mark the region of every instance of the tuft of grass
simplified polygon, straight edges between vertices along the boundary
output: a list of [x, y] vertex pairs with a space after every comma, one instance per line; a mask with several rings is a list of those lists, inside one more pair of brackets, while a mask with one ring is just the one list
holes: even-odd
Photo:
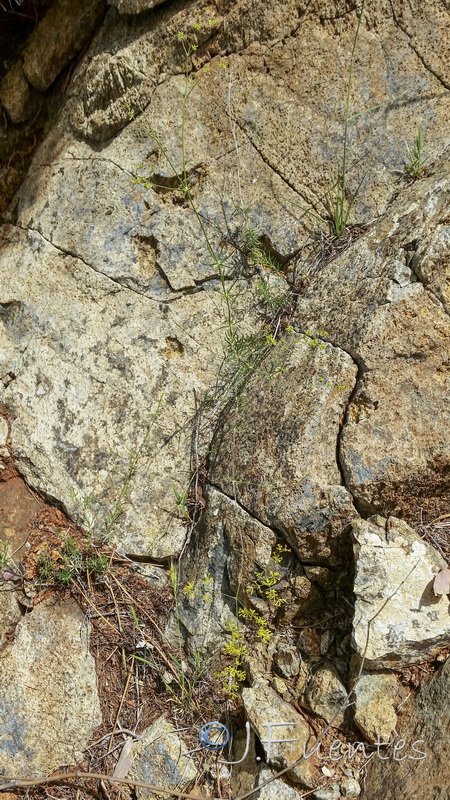
[[424, 142], [422, 128], [419, 127], [413, 146], [409, 151], [405, 163], [405, 171], [408, 177], [415, 179], [422, 177], [425, 173], [427, 169], [427, 164], [429, 157], [425, 155]]

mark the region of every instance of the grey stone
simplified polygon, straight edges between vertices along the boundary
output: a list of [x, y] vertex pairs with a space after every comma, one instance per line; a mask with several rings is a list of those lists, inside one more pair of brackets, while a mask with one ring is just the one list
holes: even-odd
[[277, 648], [275, 664], [285, 678], [294, 678], [298, 675], [300, 668], [300, 660], [297, 648], [291, 645], [281, 642]]
[[0, 416], [0, 447], [4, 447], [7, 441], [9, 433], [8, 423], [5, 417]]
[[[197, 777], [197, 770], [192, 759], [188, 755], [188, 749], [178, 734], [175, 726], [162, 716], [157, 719], [144, 733], [138, 741], [134, 742], [130, 750], [132, 765], [129, 775], [134, 780], [160, 786], [169, 787], [181, 791], [193, 780]], [[137, 800], [149, 800], [153, 797], [163, 798], [168, 795], [159, 795], [141, 787], [136, 787]]]
[[17, 623], [14, 642], [6, 647], [0, 655], [0, 744], [2, 767], [7, 774], [29, 777], [49, 773], [59, 766], [79, 763], [95, 729], [102, 722], [96, 683], [95, 662], [88, 649], [89, 629], [83, 614], [74, 600], [56, 603], [51, 600], [42, 602]]
[[[246, 714], [265, 751], [267, 763], [276, 769], [290, 768], [286, 774], [294, 782], [310, 788], [314, 785], [314, 768], [312, 762], [302, 757], [307, 749], [312, 731], [305, 718], [295, 711], [293, 707], [281, 699], [265, 680], [259, 678], [251, 688], [244, 688], [241, 693]], [[297, 741], [281, 743], [269, 743], [269, 739], [275, 740], [292, 739]], [[278, 723], [285, 722], [286, 725], [269, 729], [267, 723]], [[292, 766], [297, 760], [303, 758], [298, 765]]]
[[151, 9], [165, 1], [163, 0], [108, 0], [108, 3], [118, 9], [119, 13], [126, 14], [137, 14]]
[[305, 696], [308, 706], [312, 711], [325, 719], [328, 723], [337, 728], [342, 724], [346, 708], [349, 704], [349, 700], [347, 692], [339, 677], [338, 673], [334, 666], [330, 662], [320, 666], [312, 672], [305, 691]]
[[421, 538], [404, 522], [393, 517], [386, 520], [377, 517], [375, 521], [359, 521], [354, 523], [353, 532], [355, 543], [355, 571], [354, 590], [356, 597], [353, 627], [353, 646], [367, 668], [402, 667], [423, 661], [437, 654], [441, 647], [450, 643], [450, 620], [447, 597], [435, 597], [432, 587], [434, 576], [446, 565], [441, 555]]
[[371, 673], [363, 672], [353, 688], [356, 703], [354, 716], [355, 722], [367, 740], [372, 743], [376, 742], [379, 736], [381, 741], [389, 741], [397, 723], [397, 716], [395, 708], [399, 688], [396, 676], [390, 673]]
[[352, 777], [348, 777], [342, 779], [340, 783], [340, 793], [342, 797], [350, 798], [354, 798], [359, 797], [361, 791], [361, 787], [358, 781]]
[[[302, 793], [298, 790], [279, 779], [274, 779], [267, 786], [263, 786], [254, 796], [257, 800], [300, 800]], [[270, 780], [276, 773], [264, 767], [259, 772], [257, 785], [260, 786], [266, 781]]]

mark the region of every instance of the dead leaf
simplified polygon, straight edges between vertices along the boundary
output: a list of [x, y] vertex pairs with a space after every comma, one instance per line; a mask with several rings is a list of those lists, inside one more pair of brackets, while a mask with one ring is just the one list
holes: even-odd
[[438, 596], [446, 594], [450, 594], [450, 568], [444, 568], [437, 574], [434, 580], [433, 587], [434, 594]]

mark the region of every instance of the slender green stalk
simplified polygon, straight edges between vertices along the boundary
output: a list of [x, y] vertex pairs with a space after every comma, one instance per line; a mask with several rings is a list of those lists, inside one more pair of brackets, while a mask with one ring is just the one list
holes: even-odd
[[347, 196], [347, 168], [348, 146], [349, 123], [352, 118], [350, 115], [350, 108], [352, 92], [353, 72], [354, 62], [361, 24], [365, 7], [365, 0], [363, 0], [358, 18], [357, 25], [353, 41], [350, 57], [346, 97], [344, 131], [344, 138], [341, 171], [338, 177], [338, 185], [335, 198], [333, 219], [332, 223], [335, 235], [339, 236], [346, 227], [352, 207], [360, 188], [361, 183], [348, 201]]

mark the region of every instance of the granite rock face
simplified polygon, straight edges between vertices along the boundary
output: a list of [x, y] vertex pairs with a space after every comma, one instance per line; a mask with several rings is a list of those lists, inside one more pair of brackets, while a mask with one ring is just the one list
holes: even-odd
[[[240, 504], [263, 523], [279, 531], [299, 555], [302, 562], [335, 564], [346, 556], [342, 533], [349, 521], [356, 515], [351, 496], [342, 484], [336, 457], [336, 443], [344, 410], [354, 385], [357, 369], [350, 357], [341, 350], [314, 338], [291, 333], [265, 364], [266, 375], [257, 374], [249, 383], [237, 411], [231, 410], [211, 447], [212, 478], [228, 496], [235, 496]], [[274, 377], [271, 381], [267, 377], [272, 370]], [[235, 428], [239, 436], [232, 436]]]
[[339, 449], [343, 477], [358, 509], [365, 514], [379, 512], [413, 516], [420, 506], [441, 504], [449, 488], [448, 467], [450, 456], [448, 385], [448, 344], [450, 333], [448, 310], [449, 252], [448, 201], [450, 188], [447, 156], [430, 177], [408, 187], [386, 214], [351, 249], [323, 268], [307, 289], [299, 306], [299, 319], [305, 325], [326, 328], [331, 341], [351, 354], [359, 366], [357, 385], [347, 412]]
[[433, 591], [433, 582], [436, 575], [445, 565], [444, 560], [436, 550], [424, 541], [404, 522], [392, 517], [387, 520], [380, 517], [374, 517], [367, 521], [356, 522], [352, 528], [355, 541], [355, 570], [354, 591], [356, 596], [353, 629], [353, 646], [367, 668], [402, 667], [423, 661], [437, 654], [441, 647], [450, 642], [450, 620], [448, 599], [445, 595], [436, 597]]
[[450, 734], [450, 718], [447, 710], [450, 685], [450, 660], [447, 660], [441, 669], [427, 682], [423, 685], [415, 699], [402, 709], [402, 721], [398, 727], [397, 752], [394, 759], [392, 748], [389, 752], [390, 757], [388, 761], [384, 752], [384, 760], [374, 759], [368, 768], [365, 790], [363, 794], [364, 800], [385, 800], [386, 796], [411, 798], [419, 797], [423, 800], [446, 800], [450, 783], [450, 767], [448, 757], [448, 738]]
[[97, 692], [94, 660], [88, 650], [88, 630], [84, 616], [74, 601], [55, 603], [50, 600], [41, 603], [17, 624], [14, 642], [7, 646], [0, 655], [0, 741], [1, 763], [6, 774], [27, 776], [44, 775], [52, 771], [58, 765], [78, 763], [95, 729], [102, 722]]
[[[55, 498], [80, 519], [80, 509], [71, 497], [93, 495], [101, 528], [101, 509], [113, 503], [125, 478], [131, 452], [137, 452], [151, 423], [146, 453], [133, 474], [131, 501], [117, 528], [124, 551], [166, 558], [181, 551], [185, 533], [173, 500], [173, 487], [182, 493], [189, 480], [190, 430], [196, 400], [214, 386], [223, 355], [223, 305], [216, 292], [218, 277], [194, 213], [179, 200], [174, 172], [187, 171], [196, 205], [217, 245], [237, 230], [236, 206], [250, 208], [248, 222], [282, 260], [306, 244], [317, 221], [293, 204], [312, 205], [319, 216], [326, 216], [327, 181], [323, 167], [339, 158], [345, 91], [341, 76], [345, 72], [356, 20], [352, 14], [336, 18], [334, 3], [313, 3], [298, 17], [296, 4], [267, 1], [192, 5], [116, 2], [99, 26], [104, 4], [81, 3], [68, 9], [66, 0], [57, 0], [23, 49], [24, 75], [42, 92], [95, 30], [87, 51], [71, 74], [59, 116], [35, 156], [2, 239], [2, 377], [6, 385], [3, 399], [13, 413], [15, 447], [20, 469], [35, 488]], [[427, 108], [426, 136], [436, 157], [444, 149], [448, 103], [441, 90], [446, 68], [443, 44], [436, 48], [432, 30], [444, 30], [441, 7], [433, 3], [413, 14], [380, 2], [369, 7], [358, 45], [353, 87], [355, 111], [393, 97], [392, 104], [352, 120], [350, 146], [359, 159], [349, 178], [351, 187], [369, 172], [355, 203], [355, 219], [366, 220], [388, 212], [350, 251], [323, 268], [299, 299], [295, 329], [300, 333], [328, 331], [326, 349], [310, 348], [305, 339], [293, 345], [287, 374], [279, 374], [278, 388], [261, 386], [248, 416], [258, 415], [260, 456], [251, 451], [237, 499], [264, 524], [276, 526], [306, 562], [338, 561], [341, 533], [354, 514], [353, 495], [358, 510], [394, 510], [411, 495], [411, 480], [418, 480], [426, 498], [441, 493], [449, 454], [445, 408], [447, 372], [445, 351], [449, 320], [443, 308], [448, 285], [444, 273], [448, 241], [445, 205], [449, 187], [444, 156], [426, 179], [406, 187], [401, 175], [405, 130], [412, 140], [421, 108]], [[196, 37], [197, 87], [190, 95], [182, 153], [180, 120], [184, 87], [184, 54], [178, 33]], [[282, 419], [284, 430], [276, 432], [278, 395], [290, 398]], [[217, 483], [228, 493], [231, 484], [226, 466], [216, 465]], [[154, 176], [155, 190], [132, 183], [137, 173]], [[151, 422], [163, 392], [167, 396], [158, 427]], [[241, 453], [256, 444], [244, 430]], [[264, 450], [263, 415], [273, 453]], [[285, 460], [272, 482], [273, 461]], [[396, 98], [413, 93], [415, 107]], [[61, 358], [67, 365], [67, 375], [61, 380]], [[250, 306], [254, 295], [245, 291], [244, 301]], [[432, 65], [423, 54], [432, 48]]]

